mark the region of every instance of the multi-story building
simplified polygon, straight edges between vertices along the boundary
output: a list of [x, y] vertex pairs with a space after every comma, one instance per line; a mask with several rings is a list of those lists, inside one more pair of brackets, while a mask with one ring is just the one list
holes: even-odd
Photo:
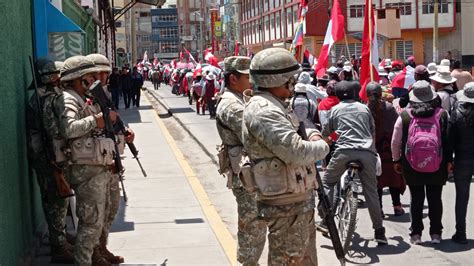
[[[289, 48], [292, 39], [298, 22], [298, 18], [299, 0], [240, 0], [241, 14], [241, 30], [243, 45], [246, 49], [255, 53], [265, 48], [276, 46], [279, 47]], [[310, 0], [308, 15], [309, 17], [318, 5], [319, 1], [311, 2]], [[311, 38], [305, 37], [305, 44], [309, 50], [313, 50]], [[308, 19], [306, 24], [312, 27], [306, 27], [307, 31], [315, 25], [310, 25]]]
[[204, 1], [198, 0], [177, 0], [178, 20], [179, 29], [180, 43], [184, 44], [186, 48], [194, 54], [198, 55], [206, 46], [207, 41], [205, 31], [202, 31], [206, 24], [207, 12], [204, 8]]
[[[125, 16], [122, 16], [116, 20], [115, 23], [116, 34], [115, 35], [116, 57], [116, 66], [120, 68], [121, 67], [129, 62], [129, 55], [128, 57], [129, 50], [126, 37], [127, 35], [127, 30]], [[113, 8], [114, 12], [118, 12], [125, 7], [125, 0], [115, 0], [114, 3], [115, 6]]]
[[176, 8], [164, 8], [160, 9], [152, 9], [151, 12], [152, 30], [153, 56], [162, 59], [174, 59], [178, 57], [180, 48], [181, 48], [180, 41], [178, 33], [179, 32], [178, 25], [178, 13]]
[[223, 33], [221, 41], [223, 48], [227, 53], [226, 55], [234, 52], [236, 42], [241, 42], [240, 35], [240, 0], [221, 0], [221, 11], [222, 15], [221, 17], [222, 25], [222, 29]]

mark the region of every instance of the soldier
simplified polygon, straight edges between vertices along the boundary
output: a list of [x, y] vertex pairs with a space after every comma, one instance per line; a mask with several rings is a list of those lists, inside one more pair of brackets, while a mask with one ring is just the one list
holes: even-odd
[[[70, 147], [70, 157], [71, 163], [69, 167], [67, 177], [76, 194], [78, 223], [77, 236], [74, 253], [74, 263], [78, 265], [91, 265], [92, 261], [96, 265], [112, 265], [99, 254], [92, 252], [99, 243], [99, 238], [104, 225], [107, 185], [113, 173], [114, 165], [113, 157], [114, 149], [114, 144], [112, 140], [104, 137], [103, 130], [105, 124], [103, 116], [98, 105], [86, 96], [89, 88], [95, 80], [93, 74], [96, 70], [94, 63], [83, 56], [73, 56], [65, 61], [61, 73], [61, 80], [65, 89], [63, 94], [64, 104], [60, 126], [61, 132]], [[110, 110], [110, 118], [114, 123], [118, 113]]]
[[[125, 259], [121, 256], [116, 256], [108, 250], [106, 246], [110, 229], [118, 211], [120, 203], [120, 195], [119, 182], [120, 178], [118, 174], [114, 172], [110, 177], [106, 185], [106, 193], [105, 216], [104, 224], [99, 241], [99, 245], [95, 248], [94, 252], [99, 253], [108, 261], [113, 264], [123, 263]], [[108, 86], [107, 81], [111, 71], [110, 62], [103, 54], [89, 54], [91, 55], [85, 56], [95, 64], [95, 69], [94, 73], [95, 79], [100, 80], [103, 87], [108, 97], [112, 96], [108, 93], [107, 86]], [[133, 131], [129, 130], [131, 134], [127, 136], [127, 141], [133, 142]], [[118, 139], [123, 139], [119, 137]]]
[[249, 75], [250, 58], [241, 56], [233, 56], [225, 59], [224, 64], [225, 71], [224, 75], [226, 87], [217, 107], [217, 114], [216, 119], [218, 132], [222, 140], [219, 159], [222, 166], [219, 172], [225, 175], [228, 180], [227, 184], [228, 188], [232, 188], [238, 207], [238, 243], [237, 260], [243, 265], [257, 265], [265, 244], [266, 236], [266, 223], [262, 220], [258, 219], [257, 207], [256, 202], [255, 193], [249, 193], [243, 186], [239, 177], [240, 169], [239, 165], [241, 158], [243, 146], [242, 141], [242, 117], [244, 108], [243, 91], [250, 88]]
[[[55, 179], [55, 175], [63, 175], [63, 171], [59, 162], [54, 154], [53, 139], [58, 138], [58, 122], [59, 116], [57, 111], [59, 106], [62, 102], [56, 100], [61, 93], [58, 87], [59, 83], [59, 70], [62, 62], [55, 62], [48, 58], [39, 58], [36, 63], [39, 88], [31, 98], [27, 114], [29, 137], [29, 158], [36, 175], [40, 190], [43, 209], [48, 227], [49, 235], [49, 241], [51, 249], [51, 263], [73, 263], [72, 247], [67, 241], [65, 228], [68, 200], [61, 197], [58, 184]], [[39, 93], [39, 103], [36, 93]]]
[[329, 151], [329, 147], [316, 129], [306, 129], [308, 141], [299, 136], [296, 129], [299, 124], [297, 118], [288, 113], [288, 100], [292, 94], [296, 83], [295, 74], [301, 73], [301, 68], [294, 56], [286, 50], [281, 48], [270, 48], [257, 53], [250, 63], [250, 75], [251, 81], [257, 89], [255, 94], [246, 105], [243, 114], [243, 126], [242, 130], [244, 149], [248, 156], [248, 162], [242, 165], [244, 185], [250, 190], [257, 188], [257, 206], [260, 217], [266, 221], [269, 232], [269, 248], [268, 265], [317, 265], [316, 244], [316, 235], [314, 223], [314, 190], [317, 186], [315, 177], [316, 171], [314, 163], [318, 160], [323, 159]]

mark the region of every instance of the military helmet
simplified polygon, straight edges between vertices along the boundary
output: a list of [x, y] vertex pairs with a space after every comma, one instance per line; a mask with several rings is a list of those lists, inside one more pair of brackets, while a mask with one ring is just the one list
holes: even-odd
[[94, 63], [96, 71], [94, 72], [112, 72], [111, 66], [110, 65], [110, 61], [104, 55], [100, 54], [90, 54], [86, 56], [86, 57]]
[[84, 56], [79, 55], [77, 56], [73, 56], [65, 60], [60, 72], [61, 74], [61, 82], [67, 81], [71, 81], [81, 77], [87, 74], [96, 72], [95, 65], [91, 60]]
[[282, 86], [295, 76], [301, 72], [301, 67], [294, 56], [288, 51], [282, 48], [270, 48], [258, 52], [253, 58], [250, 65], [250, 74], [251, 82], [258, 87], [267, 88], [272, 88]]
[[39, 58], [36, 62], [37, 78], [44, 84], [48, 84], [54, 82], [56, 82], [52, 79], [51, 75], [54, 74], [59, 74], [60, 72], [60, 66], [57, 65], [53, 60], [48, 57], [42, 57], [44, 58]]

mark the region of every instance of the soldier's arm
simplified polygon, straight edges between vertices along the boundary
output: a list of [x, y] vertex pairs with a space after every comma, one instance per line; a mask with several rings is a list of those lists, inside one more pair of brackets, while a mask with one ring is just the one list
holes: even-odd
[[238, 103], [233, 103], [226, 107], [228, 108], [225, 109], [229, 109], [225, 112], [221, 112], [220, 115], [219, 119], [237, 135], [241, 143], [243, 143], [242, 136], [241, 131], [242, 133], [242, 128], [243, 112], [244, 106]]
[[85, 135], [97, 127], [96, 119], [92, 114], [84, 118], [79, 118], [79, 111], [81, 108], [78, 104], [73, 101], [66, 99], [64, 103], [64, 110], [62, 113], [60, 126], [61, 134], [67, 139], [80, 137]]
[[315, 141], [308, 141], [304, 140], [299, 136], [291, 123], [282, 112], [274, 109], [263, 108], [258, 113], [250, 119], [249, 123], [246, 122], [250, 132], [256, 137], [259, 142], [263, 144], [280, 159], [286, 163], [292, 163], [298, 165], [303, 165], [312, 163], [325, 157], [329, 151], [329, 147], [323, 140]]

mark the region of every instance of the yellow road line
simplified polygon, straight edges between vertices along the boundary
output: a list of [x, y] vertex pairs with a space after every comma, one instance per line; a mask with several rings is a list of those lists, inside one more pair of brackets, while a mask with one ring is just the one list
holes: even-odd
[[[155, 109], [155, 118], [159, 126], [163, 133], [165, 138], [174, 154], [182, 169], [195, 195], [199, 202], [204, 213], [224, 251], [229, 261], [232, 266], [236, 265], [237, 259], [236, 254], [237, 246], [235, 241], [213, 205], [199, 180], [187, 161], [183, 154], [177, 146], [174, 140]], [[146, 96], [146, 100], [151, 104]]]

